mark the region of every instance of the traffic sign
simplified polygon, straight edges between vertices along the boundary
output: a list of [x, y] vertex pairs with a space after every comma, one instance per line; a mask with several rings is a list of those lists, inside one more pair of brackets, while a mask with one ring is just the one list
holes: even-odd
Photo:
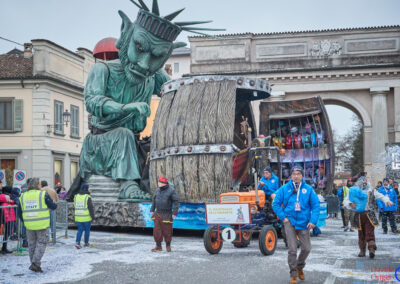
[[26, 171], [24, 170], [20, 170], [16, 169], [15, 171], [14, 169], [14, 173], [13, 186], [15, 186], [17, 187], [22, 185], [25, 184], [26, 180]]
[[4, 169], [0, 169], [0, 183], [4, 184], [3, 185], [3, 186], [7, 186], [6, 185], [5, 170]]

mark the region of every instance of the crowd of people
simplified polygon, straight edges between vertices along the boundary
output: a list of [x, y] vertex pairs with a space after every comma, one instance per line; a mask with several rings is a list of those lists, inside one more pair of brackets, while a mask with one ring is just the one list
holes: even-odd
[[[259, 189], [264, 191], [268, 199], [272, 200], [272, 209], [283, 223], [285, 233], [288, 246], [288, 262], [290, 273], [290, 283], [297, 283], [298, 279], [305, 280], [304, 267], [311, 249], [310, 230], [315, 230], [318, 222], [321, 198], [310, 185], [305, 182], [303, 168], [294, 166], [291, 170], [291, 180], [279, 188], [279, 180], [269, 166], [264, 169], [264, 174], [259, 183]], [[16, 231], [16, 222], [19, 217], [26, 232], [23, 246], [28, 247], [31, 265], [29, 269], [36, 272], [42, 272], [41, 260], [49, 240], [48, 233], [53, 221], [51, 211], [56, 209], [58, 201], [66, 198], [65, 190], [59, 182], [55, 189], [50, 188], [47, 182], [38, 178], [30, 178], [27, 183], [26, 187], [18, 188], [4, 187], [0, 184], [1, 220], [3, 235], [2, 254], [12, 253], [7, 247], [7, 241]], [[374, 211], [379, 210], [383, 233], [388, 234], [388, 220], [393, 234], [398, 233], [395, 217], [399, 210], [398, 203], [399, 196], [398, 185], [393, 179], [385, 178], [375, 188], [371, 186], [365, 174], [361, 174], [347, 181], [337, 192], [343, 224], [344, 232], [358, 230], [359, 257], [365, 257], [368, 249], [370, 259], [374, 257], [377, 249], [374, 230], [379, 223]], [[151, 216], [154, 221], [153, 235], [156, 245], [151, 251], [156, 252], [162, 250], [162, 241], [166, 241], [166, 251], [171, 252], [172, 228], [173, 220], [178, 215], [179, 201], [175, 190], [169, 186], [168, 181], [165, 177], [159, 177], [157, 189], [153, 197], [151, 212]], [[74, 211], [75, 221], [78, 227], [75, 248], [81, 249], [81, 238], [84, 233], [84, 246], [89, 247], [90, 229], [95, 217], [93, 204], [90, 194], [89, 185], [83, 183], [78, 194], [74, 195]], [[300, 247], [300, 255], [296, 254]]]

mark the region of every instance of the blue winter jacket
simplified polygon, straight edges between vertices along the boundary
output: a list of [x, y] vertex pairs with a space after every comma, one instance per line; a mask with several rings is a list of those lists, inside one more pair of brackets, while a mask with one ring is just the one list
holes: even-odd
[[382, 200], [377, 200], [377, 204], [380, 212], [387, 212], [392, 211], [396, 212], [398, 209], [398, 200], [396, 192], [390, 184], [388, 192], [383, 186], [378, 189], [378, 192], [389, 197], [390, 201], [394, 203], [394, 205], [390, 206], [385, 206], [384, 202], [380, 201]]
[[264, 191], [266, 195], [270, 195], [274, 193], [278, 190], [279, 186], [279, 179], [273, 173], [270, 179], [267, 179], [263, 176], [260, 181], [265, 183], [264, 186], [258, 185], [258, 188], [263, 190]]
[[318, 197], [312, 188], [312, 187], [306, 184], [304, 178], [302, 181], [299, 196], [299, 200], [301, 208], [301, 211], [295, 211], [295, 203], [297, 199], [297, 192], [295, 194], [292, 180], [290, 179], [288, 183], [279, 188], [273, 202], [272, 207], [275, 213], [282, 221], [286, 218], [288, 218], [292, 226], [297, 230], [306, 230], [308, 222], [317, 225], [320, 211], [320, 202]]
[[356, 207], [355, 209], [351, 209], [352, 211], [359, 212], [365, 212], [365, 209], [367, 204], [368, 198], [368, 194], [366, 190], [362, 190], [362, 189], [356, 186], [354, 186], [349, 189], [349, 201], [353, 203], [355, 203]]

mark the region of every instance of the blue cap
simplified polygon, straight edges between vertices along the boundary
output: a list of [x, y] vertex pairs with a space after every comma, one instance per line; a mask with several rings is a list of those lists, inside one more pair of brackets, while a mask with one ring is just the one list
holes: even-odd
[[304, 172], [302, 167], [296, 165], [294, 166], [293, 166], [291, 170], [291, 175], [294, 171], [298, 171], [301, 172], [302, 176], [304, 176]]
[[272, 173], [272, 170], [270, 166], [268, 166], [264, 168], [264, 171], [268, 171], [268, 172]]

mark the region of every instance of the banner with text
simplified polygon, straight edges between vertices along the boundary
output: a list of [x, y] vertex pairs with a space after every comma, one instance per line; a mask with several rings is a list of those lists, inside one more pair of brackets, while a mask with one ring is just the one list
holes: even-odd
[[248, 203], [225, 203], [221, 204], [205, 204], [206, 210], [206, 223], [209, 224], [248, 224], [251, 222], [250, 217], [250, 208]]

